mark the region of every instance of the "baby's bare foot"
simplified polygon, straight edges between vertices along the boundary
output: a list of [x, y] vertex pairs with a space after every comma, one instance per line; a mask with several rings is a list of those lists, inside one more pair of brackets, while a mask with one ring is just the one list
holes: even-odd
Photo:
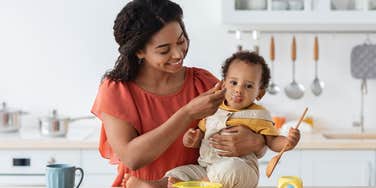
[[176, 183], [183, 181], [177, 178], [171, 177], [169, 177], [168, 180], [168, 188], [173, 188], [173, 186], [172, 185]]
[[123, 186], [123, 188], [125, 184], [125, 188], [165, 188], [167, 182], [164, 180], [163, 179], [158, 181], [148, 181], [140, 179], [136, 177], [132, 176], [128, 174], [125, 174], [122, 182]]

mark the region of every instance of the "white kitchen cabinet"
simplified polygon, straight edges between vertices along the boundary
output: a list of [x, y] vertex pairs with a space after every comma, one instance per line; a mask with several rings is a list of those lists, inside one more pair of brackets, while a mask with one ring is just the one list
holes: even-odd
[[84, 180], [81, 187], [83, 188], [100, 187], [110, 187], [116, 176], [117, 170], [116, 165], [113, 165], [109, 164], [108, 160], [105, 159], [101, 157], [98, 150], [97, 149], [87, 150], [89, 149], [85, 150], [81, 150], [81, 165], [85, 172], [85, 175]]
[[259, 159], [259, 169], [260, 173], [259, 186], [277, 186], [277, 182], [279, 177], [284, 176], [300, 176], [301, 172], [301, 152], [300, 150], [296, 150], [285, 152], [274, 170], [273, 173], [269, 179], [266, 175], [266, 170], [267, 164], [274, 155], [278, 154], [270, 150], [269, 150], [265, 155], [263, 158]]
[[301, 176], [304, 181], [304, 185], [311, 186], [374, 186], [375, 176], [375, 151], [355, 150], [307, 150], [302, 152], [301, 159], [301, 165], [302, 172]]
[[[9, 185], [46, 185], [45, 170], [45, 166], [50, 163], [60, 163], [71, 164], [75, 166], [83, 168], [84, 172], [84, 177], [81, 188], [98, 187], [110, 187], [116, 175], [116, 166], [108, 164], [108, 161], [100, 157], [97, 149], [64, 149], [60, 150], [52, 149], [44, 149], [46, 150], [38, 149], [11, 149], [7, 150], [0, 150], [0, 186]], [[78, 183], [79, 174], [76, 178]]]
[[[222, 20], [224, 24], [234, 26], [238, 29], [253, 29], [275, 31], [281, 31], [286, 30], [293, 31], [297, 30], [336, 31], [352, 30], [350, 31], [371, 30], [376, 30], [376, 6], [373, 0], [353, 0], [354, 4], [350, 5], [345, 9], [339, 8], [332, 4], [336, 2], [340, 3], [348, 0], [266, 0], [266, 4], [265, 8], [260, 8], [260, 0], [222, 0]], [[296, 2], [301, 1], [302, 3], [302, 8], [289, 9], [289, 2]], [[283, 6], [276, 4], [281, 2], [287, 2], [286, 9], [282, 8]]]

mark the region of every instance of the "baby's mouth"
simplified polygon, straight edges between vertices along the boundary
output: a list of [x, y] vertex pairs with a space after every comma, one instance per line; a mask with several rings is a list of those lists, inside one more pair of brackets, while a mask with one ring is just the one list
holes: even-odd
[[243, 97], [238, 95], [232, 95], [232, 97], [231, 97], [234, 102], [238, 103], [242, 101], [243, 99]]

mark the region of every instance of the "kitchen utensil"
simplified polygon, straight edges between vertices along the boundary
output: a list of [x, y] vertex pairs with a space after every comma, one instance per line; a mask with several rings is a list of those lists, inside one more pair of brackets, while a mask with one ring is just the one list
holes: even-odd
[[271, 82], [268, 88], [267, 89], [268, 93], [274, 95], [278, 93], [279, 93], [280, 89], [276, 83], [274, 81], [274, 69], [275, 53], [275, 47], [274, 38], [272, 35], [270, 43], [270, 51], [271, 67]]
[[292, 51], [291, 55], [292, 61], [292, 81], [289, 85], [285, 87], [285, 93], [289, 98], [294, 99], [299, 99], [303, 97], [305, 88], [304, 87], [304, 86], [300, 84], [295, 81], [295, 70], [296, 52], [296, 40], [294, 35], [292, 43]]
[[[66, 164], [50, 164], [46, 166], [46, 172], [47, 188], [78, 188], [82, 182], [82, 181], [84, 177], [84, 172], [82, 168], [73, 166], [74, 165]], [[81, 176], [77, 186], [74, 186], [75, 182], [76, 171], [80, 171]]]
[[[287, 148], [288, 144], [285, 144], [281, 151], [270, 160], [267, 165], [266, 170], [266, 176], [269, 177], [270, 177], [275, 167], [283, 154]], [[295, 127], [297, 130], [299, 127], [299, 126], [304, 118], [308, 110], [308, 108], [306, 107], [297, 124]]]
[[95, 117], [93, 116], [87, 116], [74, 118], [64, 117], [58, 117], [57, 110], [53, 110], [52, 112], [52, 116], [42, 117], [44, 118], [39, 118], [39, 128], [41, 135], [45, 136], [56, 137], [65, 137], [68, 132], [69, 123], [80, 120], [87, 119], [92, 119]]
[[12, 110], [8, 108], [5, 102], [3, 102], [2, 105], [2, 109], [0, 109], [0, 132], [15, 132], [19, 130], [21, 126], [21, 117], [19, 116], [24, 115], [28, 113], [20, 110]]
[[178, 188], [222, 188], [222, 184], [218, 183], [214, 183], [205, 181], [188, 181], [184, 182], [181, 182], [173, 184], [173, 187]]
[[351, 52], [351, 73], [354, 78], [361, 79], [361, 98], [360, 117], [360, 121], [358, 122], [354, 122], [355, 127], [356, 126], [360, 126], [361, 130], [361, 132], [364, 132], [364, 97], [367, 93], [367, 79], [376, 79], [376, 45], [371, 43], [370, 39], [367, 37], [366, 41], [364, 44], [358, 45], [353, 48]]
[[240, 30], [236, 30], [235, 33], [235, 37], [237, 40], [239, 44], [237, 46], [237, 51], [240, 52], [238, 51], [243, 51], [243, 47], [240, 43], [241, 35], [241, 31]]
[[324, 83], [323, 82], [319, 80], [318, 75], [318, 68], [319, 50], [318, 38], [316, 35], [314, 43], [314, 52], [315, 70], [315, 77], [311, 85], [311, 89], [312, 93], [316, 96], [319, 96], [321, 94], [324, 87]]

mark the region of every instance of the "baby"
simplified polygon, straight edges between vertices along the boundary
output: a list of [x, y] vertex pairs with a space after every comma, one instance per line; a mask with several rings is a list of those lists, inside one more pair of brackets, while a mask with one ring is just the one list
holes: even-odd
[[241, 51], [234, 54], [226, 60], [222, 68], [223, 86], [226, 90], [225, 99], [215, 114], [200, 121], [197, 129], [190, 129], [184, 135], [183, 142], [186, 147], [191, 148], [200, 148], [200, 156], [198, 160], [199, 165], [186, 165], [175, 168], [165, 173], [169, 178], [169, 186], [179, 181], [204, 180], [221, 183], [224, 188], [253, 188], [257, 186], [259, 175], [257, 158], [254, 153], [238, 157], [225, 157], [218, 155], [218, 152], [222, 153], [226, 151], [217, 150], [210, 146], [210, 142], [209, 138], [214, 134], [228, 127], [242, 125], [247, 127], [256, 133], [264, 135], [267, 147], [278, 153], [282, 149], [285, 144], [288, 144], [286, 151], [294, 148], [297, 144], [300, 138], [300, 133], [298, 129], [291, 128], [287, 137], [279, 135], [278, 130], [274, 127], [270, 113], [262, 106], [254, 102], [261, 100], [265, 93], [270, 79], [270, 72], [264, 58], [253, 52]]

